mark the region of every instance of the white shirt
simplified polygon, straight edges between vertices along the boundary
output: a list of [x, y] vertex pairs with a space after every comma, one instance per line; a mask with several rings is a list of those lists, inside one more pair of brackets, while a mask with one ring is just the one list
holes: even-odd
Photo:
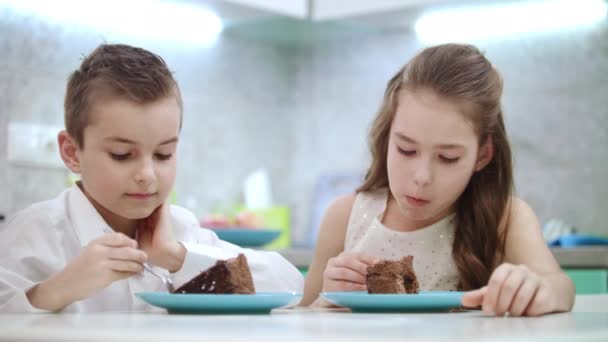
[[[77, 185], [73, 185], [54, 199], [32, 205], [16, 214], [0, 232], [0, 313], [45, 312], [31, 306], [26, 295], [27, 291], [52, 275], [59, 272], [91, 242], [104, 234], [113, 232]], [[172, 278], [175, 286], [179, 286], [214, 264], [216, 259], [225, 259], [244, 253], [251, 270], [256, 292], [279, 291], [301, 292], [303, 288], [303, 276], [295, 267], [277, 253], [245, 249], [219, 239], [215, 233], [201, 227], [192, 213], [180, 207], [172, 206], [171, 211], [175, 238], [186, 247], [187, 253], [182, 268], [171, 276], [165, 269], [154, 267], [157, 271]], [[148, 272], [115, 282], [91, 297], [71, 304], [61, 312], [143, 311], [154, 311], [161, 310], [142, 301], [134, 293], [148, 291], [167, 291], [161, 280]]]

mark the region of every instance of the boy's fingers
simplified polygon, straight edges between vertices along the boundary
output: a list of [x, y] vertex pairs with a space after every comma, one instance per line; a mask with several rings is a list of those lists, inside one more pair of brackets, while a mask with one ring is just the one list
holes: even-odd
[[127, 247], [120, 247], [118, 248], [112, 248], [109, 253], [108, 258], [112, 260], [116, 260], [131, 261], [142, 263], [147, 260], [147, 254], [143, 251], [135, 248]]
[[467, 292], [462, 298], [461, 304], [466, 307], [472, 308], [479, 307], [483, 303], [484, 297], [487, 291], [487, 286], [485, 286], [481, 288], [473, 291]]
[[134, 240], [121, 233], [110, 233], [112, 234], [107, 234], [98, 239], [99, 242], [106, 246], [111, 247], [126, 247], [137, 248], [137, 241]]
[[109, 260], [109, 266], [112, 271], [118, 272], [135, 274], [143, 272], [144, 269], [142, 264], [137, 262], [130, 261], [114, 260]]

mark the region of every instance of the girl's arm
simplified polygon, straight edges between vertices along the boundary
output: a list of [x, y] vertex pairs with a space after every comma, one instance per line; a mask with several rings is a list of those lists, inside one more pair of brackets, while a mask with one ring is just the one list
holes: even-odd
[[300, 305], [305, 306], [312, 304], [318, 297], [323, 285], [323, 274], [329, 259], [338, 255], [344, 250], [344, 244], [348, 222], [355, 198], [355, 194], [350, 194], [336, 199], [329, 207], [321, 223], [317, 240], [314, 257], [305, 281], [304, 295]]
[[486, 287], [468, 294], [463, 301], [467, 306], [481, 305], [484, 312], [502, 315], [508, 312], [514, 316], [525, 315], [535, 316], [553, 312], [570, 311], [574, 303], [575, 289], [573, 283], [562, 271], [544, 240], [537, 218], [531, 208], [522, 200], [514, 198], [510, 210], [503, 263], [493, 273]]

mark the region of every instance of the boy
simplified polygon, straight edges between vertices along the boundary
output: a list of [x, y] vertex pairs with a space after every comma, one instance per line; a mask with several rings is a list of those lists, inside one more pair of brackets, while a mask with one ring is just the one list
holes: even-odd
[[182, 104], [179, 87], [161, 57], [143, 49], [124, 45], [101, 45], [87, 57], [69, 79], [65, 101], [65, 130], [58, 135], [61, 157], [70, 171], [81, 174], [81, 181], [52, 200], [36, 204], [18, 213], [8, 222], [0, 240], [0, 312], [44, 312], [143, 311], [155, 309], [132, 294], [141, 291], [166, 291], [162, 281], [142, 269], [145, 261], [157, 271], [171, 276], [177, 287], [220, 259], [229, 258], [243, 252], [247, 257], [257, 291], [302, 291], [303, 277], [294, 267], [276, 253], [246, 250], [220, 240], [213, 232], [200, 228], [196, 218], [184, 209], [166, 204], [168, 195], [174, 183], [176, 168], [176, 151], [181, 124]]

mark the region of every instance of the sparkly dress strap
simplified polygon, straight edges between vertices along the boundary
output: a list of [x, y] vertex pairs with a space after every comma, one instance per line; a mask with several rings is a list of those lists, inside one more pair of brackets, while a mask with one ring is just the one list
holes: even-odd
[[345, 240], [344, 250], [347, 251], [351, 249], [356, 243], [367, 231], [375, 218], [379, 216], [385, 211], [388, 194], [388, 188], [384, 188], [368, 192], [361, 192], [357, 194], [351, 212], [349, 219]]

